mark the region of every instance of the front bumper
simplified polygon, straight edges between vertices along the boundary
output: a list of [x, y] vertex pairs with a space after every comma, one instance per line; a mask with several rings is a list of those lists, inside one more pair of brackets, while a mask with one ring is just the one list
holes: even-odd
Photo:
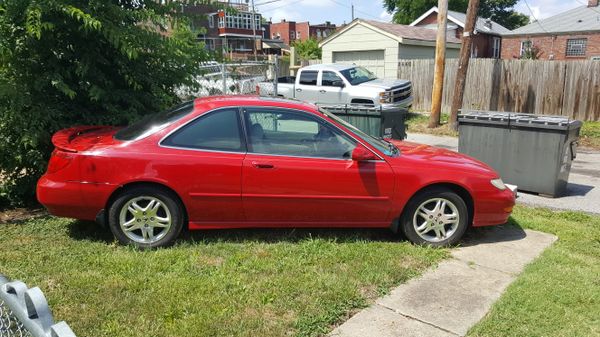
[[412, 105], [414, 100], [413, 96], [411, 96], [402, 101], [391, 103], [385, 103], [381, 104], [382, 109], [408, 109], [413, 106]]
[[480, 196], [474, 200], [475, 204], [475, 212], [473, 222], [473, 227], [491, 226], [505, 224], [509, 218], [516, 202], [516, 186], [512, 186], [502, 191], [498, 191]]

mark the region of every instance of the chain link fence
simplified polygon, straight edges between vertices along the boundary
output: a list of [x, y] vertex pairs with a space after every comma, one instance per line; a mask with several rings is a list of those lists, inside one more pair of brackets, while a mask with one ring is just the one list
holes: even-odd
[[[202, 65], [203, 74], [198, 76], [195, 80], [199, 88], [184, 87], [178, 88], [176, 92], [179, 97], [183, 100], [199, 97], [226, 95], [234, 95], [257, 94], [275, 96], [277, 87], [277, 78], [281, 75], [280, 67], [280, 63], [278, 59], [264, 61], [249, 61], [220, 63], [216, 62], [209, 62]], [[273, 92], [267, 92], [261, 89], [265, 83], [269, 83], [266, 87]]]
[[51, 312], [45, 297], [40, 289], [36, 287], [29, 289], [23, 282], [17, 281], [10, 282], [0, 274], [0, 337], [75, 337], [75, 335], [68, 325], [64, 322], [55, 323]]

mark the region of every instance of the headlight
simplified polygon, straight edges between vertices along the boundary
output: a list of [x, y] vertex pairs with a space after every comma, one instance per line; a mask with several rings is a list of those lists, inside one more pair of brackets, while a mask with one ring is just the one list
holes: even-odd
[[491, 184], [500, 190], [505, 190], [507, 188], [505, 184], [503, 183], [502, 179], [498, 178], [499, 179], [495, 179], [491, 180]]
[[391, 93], [389, 92], [381, 92], [380, 95], [380, 103], [391, 103]]

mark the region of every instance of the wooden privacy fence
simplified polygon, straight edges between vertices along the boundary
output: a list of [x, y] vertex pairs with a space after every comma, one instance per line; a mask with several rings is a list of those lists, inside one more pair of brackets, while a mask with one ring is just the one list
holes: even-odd
[[[585, 120], [600, 120], [600, 61], [549, 61], [527, 60], [472, 59], [470, 62], [465, 91], [463, 108], [467, 108], [496, 111], [504, 111], [566, 116], [574, 119]], [[411, 80], [413, 83], [414, 109], [420, 111], [430, 111], [434, 71], [434, 60], [400, 60], [399, 65], [398, 78]], [[451, 59], [446, 62], [443, 102], [442, 109], [449, 113], [452, 100], [459, 60]]]

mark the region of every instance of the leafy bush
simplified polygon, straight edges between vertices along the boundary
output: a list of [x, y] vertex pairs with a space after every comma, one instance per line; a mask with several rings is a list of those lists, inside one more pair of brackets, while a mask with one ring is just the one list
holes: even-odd
[[309, 60], [320, 59], [322, 54], [322, 49], [318, 46], [318, 42], [315, 38], [310, 38], [303, 41], [295, 41], [293, 44], [299, 56], [303, 60]]
[[125, 124], [141, 115], [157, 111], [177, 102], [173, 89], [181, 85], [194, 86], [192, 78], [200, 73], [200, 62], [208, 58], [203, 45], [195, 42], [195, 34], [191, 31], [188, 18], [179, 13], [181, 5], [174, 2], [162, 6], [159, 1], [129, 0], [0, 0], [0, 202], [2, 206], [22, 204], [34, 201], [35, 182], [44, 171], [52, 148], [50, 138], [55, 131], [69, 126], [85, 124]]

